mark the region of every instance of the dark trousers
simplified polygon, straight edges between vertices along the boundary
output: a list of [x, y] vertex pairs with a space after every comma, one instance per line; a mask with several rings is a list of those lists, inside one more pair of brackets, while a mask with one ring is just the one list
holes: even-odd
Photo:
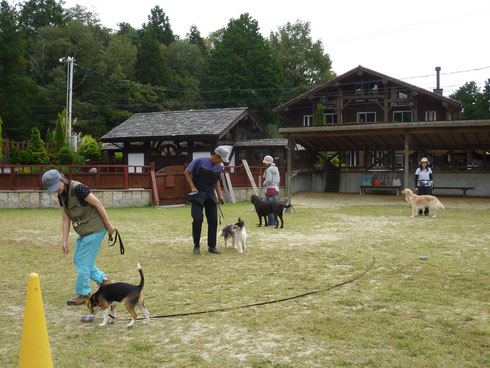
[[204, 206], [194, 203], [191, 204], [191, 215], [193, 219], [192, 230], [194, 246], [200, 246], [200, 240], [202, 228], [203, 218], [204, 220], [203, 211], [203, 207], [204, 209], [208, 225], [208, 247], [212, 248], [216, 247], [217, 237], [217, 205], [209, 198], [204, 201]]
[[[431, 186], [417, 186], [418, 190], [418, 195], [431, 195]], [[427, 206], [424, 210], [424, 214], [427, 215], [429, 214], [429, 209]], [[418, 209], [420, 210], [418, 212], [420, 216], [422, 213], [422, 209]]]

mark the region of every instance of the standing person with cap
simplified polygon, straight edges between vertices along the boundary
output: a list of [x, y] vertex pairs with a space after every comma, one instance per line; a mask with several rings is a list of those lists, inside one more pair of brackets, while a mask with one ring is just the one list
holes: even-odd
[[104, 237], [107, 231], [112, 235], [116, 230], [111, 223], [103, 205], [91, 192], [89, 188], [79, 182], [67, 179], [56, 170], [49, 170], [42, 176], [42, 184], [48, 188], [48, 195], [57, 192], [62, 214], [62, 250], [65, 255], [69, 253], [68, 242], [71, 221], [74, 229], [78, 234], [73, 259], [77, 272], [77, 277], [75, 289], [76, 296], [67, 302], [68, 305], [79, 305], [84, 304], [91, 294], [90, 278], [99, 285], [112, 283], [110, 279], [106, 278], [105, 273], [99, 270], [94, 264]]
[[[280, 178], [279, 170], [274, 163], [273, 159], [270, 155], [266, 155], [263, 160], [263, 162], [267, 168], [264, 173], [264, 179], [263, 186], [264, 184], [265, 195], [266, 201], [275, 201], [278, 199]], [[268, 226], [273, 226], [277, 225], [277, 224], [272, 213], [268, 215]]]
[[[415, 173], [415, 178], [416, 194], [421, 195], [431, 195], [431, 191], [433, 183], [433, 179], [432, 172], [429, 166], [429, 160], [425, 157], [421, 159], [421, 160], [417, 169]], [[425, 217], [429, 215], [429, 209], [427, 206], [424, 210]], [[418, 213], [420, 217], [422, 214], [422, 209], [419, 209]]]
[[[191, 189], [189, 197], [191, 200], [191, 215], [193, 219], [192, 226], [193, 243], [194, 243], [193, 254], [200, 254], [200, 241], [203, 219], [203, 210], [204, 208], [208, 226], [208, 251], [214, 254], [222, 253], [216, 248], [217, 240], [217, 204], [226, 202], [222, 195], [219, 179], [221, 178], [222, 163], [229, 163], [228, 157], [229, 153], [227, 149], [219, 145], [211, 156], [195, 158], [185, 170], [185, 177]], [[218, 196], [216, 199], [215, 190]]]

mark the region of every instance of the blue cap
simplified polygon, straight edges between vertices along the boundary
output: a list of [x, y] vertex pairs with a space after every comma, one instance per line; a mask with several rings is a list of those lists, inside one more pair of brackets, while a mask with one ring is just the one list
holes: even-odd
[[47, 187], [48, 191], [48, 194], [51, 194], [56, 191], [60, 188], [60, 184], [62, 177], [60, 173], [57, 170], [53, 169], [48, 171], [43, 175], [42, 180], [43, 185]]

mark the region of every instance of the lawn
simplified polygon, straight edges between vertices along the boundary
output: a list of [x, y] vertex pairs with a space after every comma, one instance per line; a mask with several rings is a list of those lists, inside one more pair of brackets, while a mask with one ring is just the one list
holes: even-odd
[[411, 211], [399, 196], [310, 193], [293, 196], [294, 211], [285, 215], [285, 229], [256, 228], [257, 218], [250, 203], [227, 204], [223, 206], [226, 222], [234, 222], [239, 215], [245, 222], [248, 236], [248, 248], [243, 255], [217, 241], [223, 255], [192, 254], [190, 207], [166, 208], [108, 209], [111, 221], [121, 232], [126, 250], [124, 255], [104, 241], [96, 264], [116, 281], [138, 283], [137, 262], [145, 271], [145, 305], [152, 316], [192, 312], [231, 307], [284, 298], [329, 287], [359, 275], [376, 259], [371, 270], [356, 281], [331, 290], [284, 302], [222, 312], [167, 318], [152, 318], [148, 326], [138, 320], [132, 329], [125, 328], [130, 314], [120, 305], [116, 323], [101, 327], [102, 315], [98, 312], [93, 323], [81, 324], [80, 317], [88, 313], [85, 306], [67, 307], [66, 300], [73, 296], [76, 273], [72, 260], [76, 234], [71, 230], [69, 256], [61, 253], [61, 215], [58, 209], [26, 210], [0, 210], [0, 282], [1, 366], [17, 367], [28, 278], [33, 271], [39, 275], [54, 367], [336, 367], [490, 367], [489, 331], [490, 198], [440, 198], [447, 208], [435, 217], [410, 218]]

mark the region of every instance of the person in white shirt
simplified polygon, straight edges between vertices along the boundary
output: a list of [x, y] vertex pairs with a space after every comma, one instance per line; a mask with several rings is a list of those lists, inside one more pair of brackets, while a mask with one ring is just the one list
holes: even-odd
[[[279, 171], [273, 161], [273, 157], [266, 155], [263, 160], [263, 162], [267, 167], [264, 173], [264, 183], [265, 195], [266, 201], [276, 201], [278, 198], [280, 180], [280, 176]], [[268, 226], [274, 226], [277, 224], [272, 213], [268, 217]]]
[[[416, 188], [415, 193], [419, 195], [431, 195], [431, 191], [433, 183], [432, 171], [429, 166], [429, 160], [425, 157], [421, 159], [419, 165], [421, 165], [417, 169], [415, 173], [415, 184]], [[429, 216], [429, 209], [427, 206], [424, 211], [425, 216]], [[419, 209], [418, 215], [421, 216], [422, 214], [422, 209]]]

